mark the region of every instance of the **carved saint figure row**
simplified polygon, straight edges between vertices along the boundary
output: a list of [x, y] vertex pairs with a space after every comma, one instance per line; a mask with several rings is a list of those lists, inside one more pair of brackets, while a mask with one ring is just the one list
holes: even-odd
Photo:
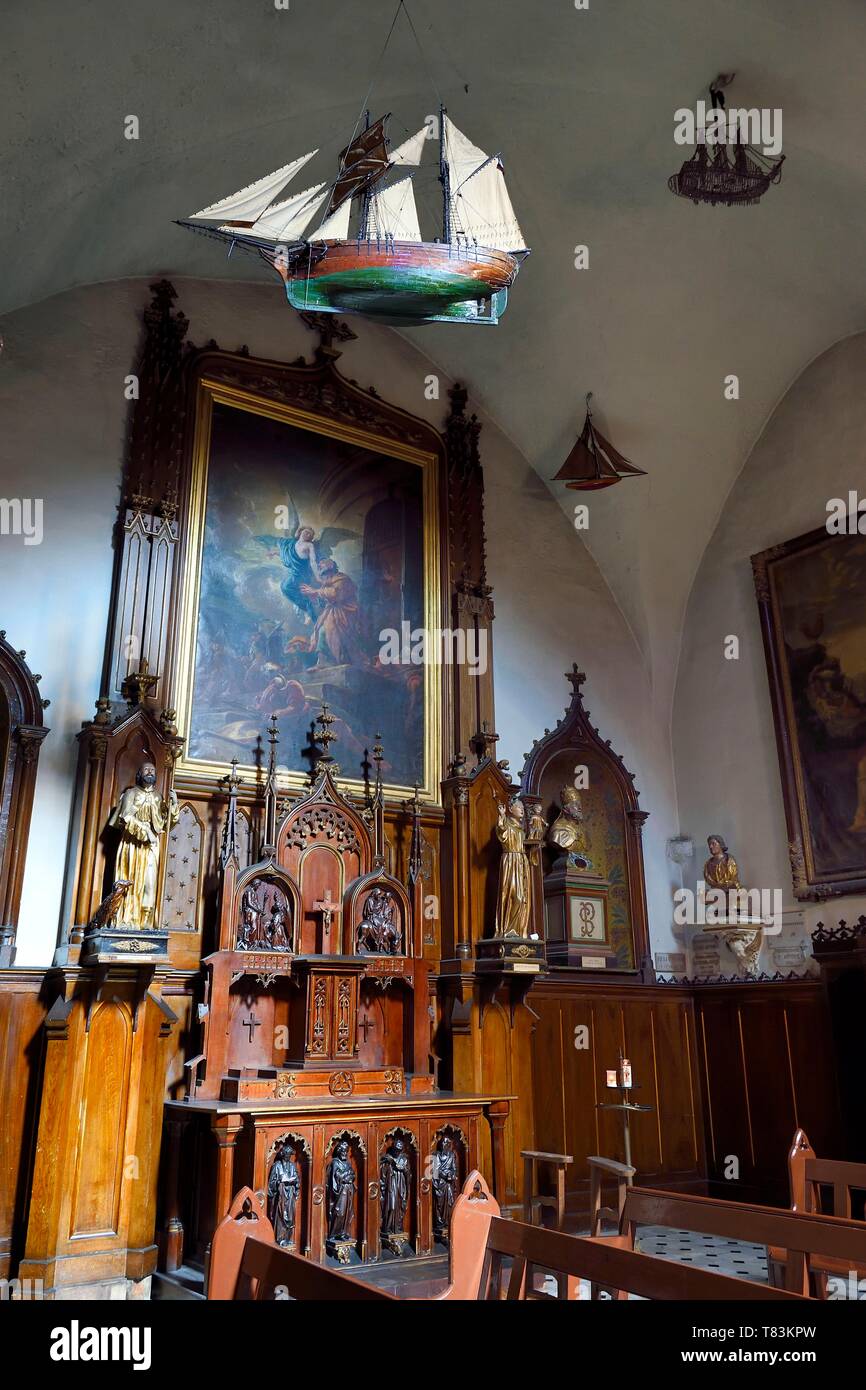
[[287, 895], [281, 887], [264, 879], [256, 877], [244, 889], [241, 900], [241, 920], [238, 931], [237, 950], [267, 950], [291, 953], [291, 912]]
[[[379, 1181], [381, 1230], [384, 1235], [407, 1237], [406, 1214], [411, 1190], [412, 1162], [404, 1139], [397, 1135], [380, 1158]], [[295, 1152], [289, 1140], [284, 1140], [278, 1147], [268, 1178], [268, 1214], [278, 1245], [294, 1248], [297, 1205], [300, 1191], [300, 1171]], [[329, 1243], [351, 1242], [355, 1205], [356, 1177], [348, 1140], [341, 1139], [327, 1168], [326, 1189], [327, 1232]], [[445, 1134], [438, 1139], [432, 1162], [433, 1221], [434, 1235], [446, 1239], [459, 1182], [458, 1162], [452, 1139]]]

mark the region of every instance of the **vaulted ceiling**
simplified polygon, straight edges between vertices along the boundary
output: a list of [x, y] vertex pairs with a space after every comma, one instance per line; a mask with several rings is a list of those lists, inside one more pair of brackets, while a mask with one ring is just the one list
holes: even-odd
[[[502, 150], [512, 199], [532, 250], [497, 329], [436, 326], [402, 331], [445, 372], [459, 377], [545, 480], [558, 469], [582, 423], [584, 393], [593, 389], [598, 423], [648, 475], [590, 498], [590, 530], [582, 533], [635, 634], [651, 674], [658, 713], [669, 708], [687, 594], [728, 492], [774, 405], [806, 363], [835, 340], [864, 327], [866, 188], [862, 135], [866, 8], [853, 0], [737, 0], [698, 5], [692, 0], [591, 0], [584, 11], [562, 0], [409, 0], [427, 64], [402, 17], [380, 68], [371, 106], [393, 111], [401, 129], [413, 129], [435, 108], [437, 88], [454, 119], [483, 149]], [[338, 150], [353, 127], [394, 13], [395, 0], [291, 0], [286, 10], [266, 0], [152, 0], [140, 7], [102, 0], [46, 7], [5, 0], [0, 25], [0, 313], [86, 283], [153, 274], [262, 278], [266, 271], [174, 226], [172, 222], [311, 148]], [[729, 101], [783, 109], [785, 163], [782, 180], [756, 208], [697, 208], [671, 195], [665, 183], [685, 157], [673, 138], [675, 109], [693, 105], [718, 71], [738, 73]], [[731, 372], [740, 379], [740, 400], [725, 400], [722, 383]], [[124, 117], [139, 117], [139, 140], [124, 139]], [[589, 269], [574, 269], [574, 247], [589, 246]], [[553, 484], [567, 511], [581, 499]]]

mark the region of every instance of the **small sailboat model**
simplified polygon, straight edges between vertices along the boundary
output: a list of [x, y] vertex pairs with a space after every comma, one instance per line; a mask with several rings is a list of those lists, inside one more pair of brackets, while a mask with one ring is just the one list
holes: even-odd
[[594, 425], [590, 404], [592, 392], [586, 395], [586, 417], [581, 433], [563, 465], [554, 477], [552, 481], [564, 481], [566, 487], [573, 490], [599, 490], [615, 484], [629, 476], [646, 476], [645, 471], [629, 462]]
[[508, 195], [500, 155], [487, 155], [458, 130], [441, 106], [438, 132], [442, 217], [433, 240], [423, 240], [410, 168], [419, 165], [432, 136], [427, 124], [392, 150], [387, 133], [388, 115], [366, 125], [341, 152], [337, 178], [284, 198], [288, 185], [319, 151], [312, 151], [177, 224], [257, 255], [273, 266], [283, 282], [288, 301], [295, 309], [339, 313], [357, 313], [396, 324], [432, 322], [497, 323], [506, 306], [508, 290], [529, 252]]

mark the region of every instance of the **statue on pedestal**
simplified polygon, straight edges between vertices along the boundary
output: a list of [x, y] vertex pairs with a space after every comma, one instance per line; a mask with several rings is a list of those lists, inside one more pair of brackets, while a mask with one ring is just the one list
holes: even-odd
[[451, 1216], [456, 1198], [459, 1179], [457, 1155], [451, 1138], [446, 1134], [439, 1138], [434, 1155], [432, 1183], [433, 1201], [433, 1230], [436, 1237], [441, 1240], [446, 1240], [449, 1236]]
[[515, 795], [509, 800], [508, 808], [499, 803], [496, 835], [502, 846], [502, 855], [500, 867], [496, 927], [496, 935], [528, 937], [531, 907], [530, 884], [530, 867], [524, 840], [525, 813], [521, 800]]
[[741, 888], [736, 861], [728, 851], [727, 844], [721, 836], [713, 834], [708, 837], [707, 842], [710, 855], [703, 867], [703, 878], [706, 886], [726, 891]]
[[353, 1242], [351, 1227], [353, 1219], [356, 1180], [354, 1168], [350, 1159], [350, 1146], [345, 1138], [338, 1143], [327, 1169], [327, 1212], [329, 1253], [336, 1254], [342, 1263], [348, 1262], [350, 1248]]
[[565, 784], [560, 791], [561, 810], [548, 831], [548, 843], [556, 849], [565, 853], [571, 866], [581, 868], [592, 868], [592, 862], [589, 856], [589, 842], [581, 805], [580, 793], [573, 785]]
[[707, 840], [710, 855], [703, 867], [703, 882], [715, 898], [723, 894], [721, 910], [707, 902], [708, 912], [711, 906], [716, 916], [715, 924], [706, 923], [703, 930], [723, 934], [728, 946], [747, 976], [757, 975], [757, 960], [762, 942], [762, 925], [761, 920], [740, 912], [740, 894], [746, 895], [746, 891], [740, 881], [737, 864], [722, 836], [712, 833]]
[[268, 1217], [273, 1227], [277, 1245], [294, 1249], [295, 1243], [294, 1237], [297, 1203], [300, 1185], [300, 1176], [294, 1152], [287, 1140], [282, 1142], [278, 1150], [270, 1171], [268, 1182]]
[[411, 1161], [402, 1138], [395, 1137], [391, 1146], [380, 1158], [381, 1231], [384, 1237], [400, 1236], [406, 1237], [405, 1220], [410, 1191]]
[[155, 789], [157, 777], [155, 765], [145, 761], [138, 771], [135, 785], [126, 789], [109, 817], [109, 826], [120, 830], [120, 841], [117, 851], [114, 876], [115, 881], [128, 881], [129, 885], [123, 904], [123, 925], [144, 929], [156, 927], [157, 888], [162, 834], [178, 822], [179, 810], [175, 793], [171, 792], [167, 802]]

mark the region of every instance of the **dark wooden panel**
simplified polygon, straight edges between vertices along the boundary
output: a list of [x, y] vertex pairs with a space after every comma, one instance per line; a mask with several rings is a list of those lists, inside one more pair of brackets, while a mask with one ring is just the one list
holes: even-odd
[[799, 981], [697, 987], [693, 990], [706, 1124], [708, 1176], [717, 1195], [779, 1203], [787, 1202], [786, 1156], [795, 1130], [802, 1125], [820, 1153], [844, 1157], [829, 1015], [822, 985], [816, 980]]
[[46, 1009], [40, 995], [44, 976], [41, 971], [0, 970], [0, 1113], [2, 1128], [0, 1147], [0, 1277], [6, 1277], [19, 1258], [23, 1244], [27, 1197], [42, 1060], [41, 1030]]

